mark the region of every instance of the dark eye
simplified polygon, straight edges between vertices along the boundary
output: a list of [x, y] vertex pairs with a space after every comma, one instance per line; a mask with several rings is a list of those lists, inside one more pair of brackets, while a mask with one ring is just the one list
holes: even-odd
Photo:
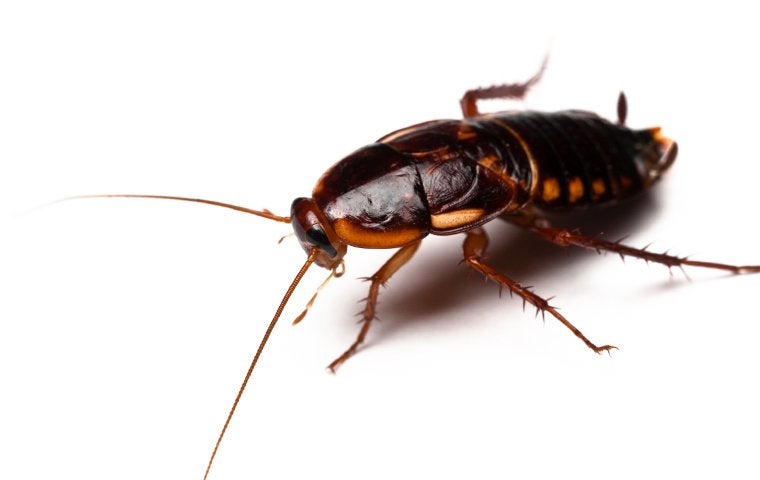
[[320, 226], [316, 225], [310, 228], [306, 233], [306, 235], [310, 242], [311, 243], [316, 246], [330, 256], [331, 258], [336, 256], [337, 252], [330, 242], [327, 236]]

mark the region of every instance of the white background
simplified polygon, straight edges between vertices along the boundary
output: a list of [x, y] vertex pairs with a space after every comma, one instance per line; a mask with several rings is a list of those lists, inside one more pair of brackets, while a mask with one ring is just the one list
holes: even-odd
[[[758, 85], [756, 15], [725, 1], [714, 9], [657, 2], [461, 2], [428, 6], [386, 2], [374, 6], [247, 2], [28, 2], [5, 2], [0, 9], [0, 323], [0, 469], [4, 478], [156, 479], [199, 478], [248, 361], [281, 296], [305, 257], [293, 237], [276, 244], [289, 227], [227, 210], [175, 202], [83, 199], [28, 211], [62, 196], [93, 193], [153, 193], [204, 197], [287, 214], [292, 198], [308, 195], [321, 172], [344, 155], [394, 129], [428, 119], [459, 116], [458, 99], [466, 88], [529, 78], [549, 51], [552, 56], [543, 81], [529, 96], [524, 109], [584, 108], [612, 118], [619, 89], [628, 92], [631, 126], [661, 125], [681, 146], [678, 162], [660, 185], [636, 204], [575, 218], [592, 234], [604, 230], [612, 239], [630, 233], [629, 243], [717, 261], [760, 264], [756, 235], [760, 154], [757, 141]], [[619, 345], [611, 357], [594, 355], [552, 318], [543, 323], [459, 265], [461, 237], [431, 238], [381, 294], [379, 316], [366, 347], [334, 376], [323, 369], [357, 334], [356, 316], [367, 285], [355, 278], [371, 274], [390, 252], [350, 249], [346, 276], [329, 284], [301, 326], [288, 326], [325, 274], [310, 270], [272, 338], [218, 455], [212, 478], [620, 478], [685, 477], [758, 478], [759, 396], [757, 392], [759, 276], [736, 277], [689, 268], [691, 282], [663, 267], [544, 245], [504, 224], [490, 226], [492, 263], [547, 297], [594, 341]]]

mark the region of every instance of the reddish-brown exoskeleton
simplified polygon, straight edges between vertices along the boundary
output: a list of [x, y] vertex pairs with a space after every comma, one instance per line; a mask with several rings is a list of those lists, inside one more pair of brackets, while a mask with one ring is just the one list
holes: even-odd
[[495, 98], [521, 98], [540, 77], [543, 69], [526, 82], [467, 91], [461, 101], [464, 120], [436, 120], [400, 129], [352, 153], [331, 167], [318, 181], [310, 198], [295, 199], [288, 217], [211, 200], [159, 195], [96, 195], [87, 197], [133, 197], [170, 199], [210, 204], [237, 210], [290, 224], [308, 258], [287, 290], [255, 354], [216, 443], [206, 471], [207, 476], [222, 439], [261, 352], [293, 290], [312, 263], [332, 271], [331, 276], [340, 274], [347, 246], [398, 249], [371, 278], [360, 331], [354, 343], [327, 367], [333, 371], [353, 354], [363, 342], [375, 316], [379, 288], [411, 258], [425, 236], [464, 233], [463, 263], [560, 321], [597, 354], [615, 348], [609, 345], [597, 346], [543, 298], [483, 261], [488, 241], [482, 225], [498, 217], [511, 222], [561, 246], [571, 245], [644, 259], [671, 267], [691, 266], [725, 270], [736, 274], [760, 271], [760, 266], [737, 266], [688, 259], [635, 248], [551, 226], [541, 213], [617, 202], [638, 193], [654, 184], [676, 159], [677, 144], [660, 133], [659, 127], [637, 130], [625, 127], [626, 103], [622, 93], [618, 100], [618, 122], [611, 122], [587, 111], [479, 113], [477, 100]]

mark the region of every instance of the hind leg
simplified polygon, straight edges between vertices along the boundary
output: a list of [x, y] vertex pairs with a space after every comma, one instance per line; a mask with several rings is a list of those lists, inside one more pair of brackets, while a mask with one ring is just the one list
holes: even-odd
[[521, 83], [498, 85], [483, 88], [479, 88], [466, 91], [460, 102], [461, 109], [464, 117], [468, 118], [476, 116], [480, 114], [477, 105], [478, 100], [506, 98], [522, 99], [530, 88], [539, 82], [546, 67], [548, 56], [544, 60], [538, 72], [525, 82]]
[[720, 263], [695, 260], [684, 257], [679, 257], [663, 253], [650, 252], [646, 248], [638, 248], [581, 234], [579, 232], [561, 228], [552, 227], [547, 220], [539, 216], [527, 214], [519, 216], [506, 214], [503, 218], [532, 232], [551, 242], [561, 246], [567, 246], [571, 245], [593, 250], [598, 252], [605, 251], [616, 253], [622, 258], [627, 256], [642, 259], [648, 262], [658, 263], [667, 266], [668, 268], [689, 266], [722, 270], [737, 274], [756, 273], [760, 272], [760, 265], [753, 265], [739, 266]]

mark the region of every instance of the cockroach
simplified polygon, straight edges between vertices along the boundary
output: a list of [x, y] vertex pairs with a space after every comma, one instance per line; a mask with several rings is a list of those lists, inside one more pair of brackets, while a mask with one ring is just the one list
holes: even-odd
[[[661, 133], [660, 127], [632, 129], [625, 125], [627, 105], [623, 92], [618, 98], [616, 123], [588, 111], [570, 110], [549, 113], [529, 111], [479, 112], [478, 101], [490, 99], [522, 99], [543, 75], [545, 65], [528, 81], [468, 90], [460, 100], [463, 120], [434, 120], [399, 129], [348, 155], [328, 169], [317, 182], [311, 197], [294, 199], [289, 217], [206, 199], [161, 195], [128, 194], [79, 196], [70, 198], [116, 197], [164, 199], [211, 204], [290, 224], [307, 258], [284, 295], [256, 351], [213, 448], [203, 479], [208, 477], [214, 458], [262, 351], [293, 291], [312, 264], [331, 270], [327, 280], [342, 273], [347, 246], [398, 250], [372, 275], [357, 339], [327, 367], [333, 372], [353, 355], [364, 341], [375, 317], [379, 290], [414, 254], [425, 236], [464, 233], [463, 263], [535, 307], [537, 311], [557, 319], [595, 353], [609, 352], [617, 347], [593, 343], [545, 298], [488, 265], [483, 258], [489, 241], [482, 226], [497, 218], [504, 219], [552, 243], [614, 253], [674, 267], [691, 266], [722, 270], [737, 274], [760, 272], [760, 266], [737, 266], [668, 255], [585, 235], [574, 230], [552, 226], [545, 215], [549, 213], [609, 204], [625, 200], [653, 186], [671, 166], [677, 157], [677, 143]], [[302, 319], [315, 299], [315, 294], [294, 323]]]

